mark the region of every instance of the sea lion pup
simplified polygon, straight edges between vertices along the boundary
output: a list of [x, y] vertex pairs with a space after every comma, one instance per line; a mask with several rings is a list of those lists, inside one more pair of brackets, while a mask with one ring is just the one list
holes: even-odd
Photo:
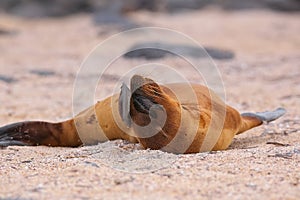
[[[285, 110], [281, 108], [271, 112], [255, 113], [247, 113], [241, 114], [233, 108], [224, 104], [224, 102], [205, 86], [195, 84], [190, 86], [196, 96], [197, 102], [190, 103], [188, 99], [179, 102], [172, 89], [185, 93], [189, 87], [184, 83], [180, 83], [164, 85], [159, 85], [152, 80], [135, 74], [131, 79], [130, 89], [123, 85], [120, 93], [107, 98], [99, 102], [80, 113], [72, 119], [62, 122], [57, 123], [41, 122], [21, 122], [5, 126], [0, 129], [0, 146], [19, 145], [38, 145], [57, 146], [76, 147], [84, 144], [88, 145], [115, 139], [123, 139], [134, 143], [139, 142], [144, 148], [157, 149], [173, 153], [194, 153], [205, 151], [201, 146], [205, 145], [205, 138], [212, 119], [218, 119], [218, 116], [213, 118], [211, 113], [212, 105], [216, 108], [224, 108], [225, 113], [224, 123], [220, 133], [212, 133], [218, 134], [212, 150], [226, 150], [231, 143], [234, 136], [252, 128], [261, 125], [264, 121], [269, 122], [278, 118], [284, 114]], [[154, 128], [158, 131], [153, 135], [145, 137], [143, 127], [147, 127], [153, 119], [160, 121], [164, 121], [164, 123]], [[192, 132], [189, 126], [197, 125], [196, 132]], [[167, 114], [165, 119], [161, 118], [162, 113]], [[184, 150], [176, 147], [178, 146], [186, 146]], [[195, 117], [194, 113], [199, 113], [199, 117]]]

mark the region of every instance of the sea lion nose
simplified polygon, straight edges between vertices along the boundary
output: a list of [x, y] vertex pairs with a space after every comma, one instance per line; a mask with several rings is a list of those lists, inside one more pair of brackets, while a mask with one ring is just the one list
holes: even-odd
[[135, 75], [131, 78], [130, 87], [131, 91], [134, 92], [144, 84], [145, 84], [145, 80], [144, 77], [143, 77], [139, 75]]
[[139, 88], [146, 84], [153, 83], [154, 83], [153, 80], [146, 78], [140, 75], [135, 75], [131, 78], [130, 85], [130, 89], [132, 93], [136, 91]]

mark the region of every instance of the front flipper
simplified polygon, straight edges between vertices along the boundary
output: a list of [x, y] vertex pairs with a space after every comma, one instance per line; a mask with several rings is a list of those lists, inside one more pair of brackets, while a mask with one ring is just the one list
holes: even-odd
[[20, 123], [16, 123], [5, 126], [1, 128], [0, 129], [0, 145], [2, 146], [17, 145], [39, 145], [41, 144], [55, 146], [59, 143], [59, 139], [54, 136], [56, 135], [54, 132], [58, 131], [60, 128], [58, 124], [54, 124], [45, 122], [18, 122]]
[[128, 128], [129, 127], [131, 126], [130, 109], [130, 104], [131, 92], [127, 85], [123, 83], [121, 87], [121, 90], [119, 98], [119, 113], [121, 117], [121, 118]]

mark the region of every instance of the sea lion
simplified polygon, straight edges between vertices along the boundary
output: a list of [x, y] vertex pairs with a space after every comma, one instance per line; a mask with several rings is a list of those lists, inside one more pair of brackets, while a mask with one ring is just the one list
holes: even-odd
[[[234, 136], [257, 126], [261, 125], [264, 121], [269, 122], [274, 120], [285, 114], [285, 109], [281, 108], [271, 112], [253, 113], [247, 113], [241, 114], [233, 108], [227, 105], [212, 91], [208, 88], [204, 86], [196, 84], [177, 83], [164, 85], [159, 85], [151, 79], [139, 75], [135, 75], [131, 78], [130, 89], [123, 84], [120, 94], [116, 94], [101, 101], [80, 113], [72, 119], [58, 123], [40, 122], [21, 122], [5, 126], [0, 129], [0, 146], [19, 145], [38, 145], [57, 146], [76, 147], [82, 145], [90, 145], [109, 140], [120, 139], [126, 140], [135, 143], [140, 143], [144, 148], [157, 149], [173, 153], [196, 153], [211, 150], [226, 150], [232, 141]], [[221, 114], [221, 110], [224, 110], [223, 123], [219, 133], [209, 132], [216, 136], [216, 140], [208, 141], [206, 138], [210, 124], [217, 124]], [[176, 95], [173, 91], [178, 91], [184, 94], [187, 90], [192, 88], [196, 98], [197, 102], [191, 102], [189, 97], [180, 101], [178, 100]], [[150, 136], [145, 137], [145, 128], [150, 124], [152, 120], [159, 122], [154, 126], [155, 134]], [[202, 148], [212, 141], [212, 149], [208, 149]], [[213, 107], [218, 111], [213, 116], [212, 109]], [[166, 119], [162, 118], [164, 112]], [[159, 124], [163, 120], [164, 124]]]

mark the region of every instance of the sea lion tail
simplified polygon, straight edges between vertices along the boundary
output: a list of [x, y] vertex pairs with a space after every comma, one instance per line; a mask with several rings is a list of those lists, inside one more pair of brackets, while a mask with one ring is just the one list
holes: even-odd
[[241, 114], [242, 120], [242, 124], [238, 133], [239, 134], [254, 127], [261, 125], [263, 122], [267, 122], [267, 123], [275, 120], [282, 116], [286, 113], [286, 110], [283, 108], [277, 108], [276, 110], [272, 111], [263, 112], [253, 113], [245, 113]]
[[58, 123], [54, 123], [38, 121], [30, 121], [20, 122], [4, 126], [0, 128], [0, 146], [9, 146], [13, 145], [30, 146], [42, 145], [51, 146], [78, 146], [82, 144], [77, 134], [74, 124], [73, 120], [69, 120], [62, 122]]

